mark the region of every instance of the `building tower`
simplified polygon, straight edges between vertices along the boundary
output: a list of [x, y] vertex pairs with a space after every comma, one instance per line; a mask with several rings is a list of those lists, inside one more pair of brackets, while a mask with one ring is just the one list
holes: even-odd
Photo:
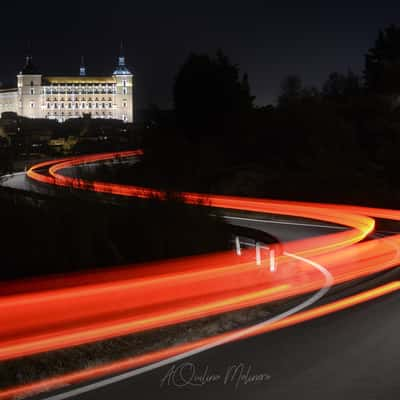
[[115, 106], [118, 111], [117, 112], [116, 118], [120, 119], [126, 122], [133, 122], [133, 110], [134, 106], [133, 101], [133, 75], [126, 65], [122, 42], [121, 41], [121, 46], [117, 67], [113, 73], [113, 75], [116, 81]]
[[26, 58], [26, 62], [24, 66], [17, 76], [17, 84], [18, 88], [17, 99], [17, 114], [30, 118], [40, 118], [42, 105], [41, 103], [42, 81], [42, 75], [32, 61], [32, 56], [28, 55]]

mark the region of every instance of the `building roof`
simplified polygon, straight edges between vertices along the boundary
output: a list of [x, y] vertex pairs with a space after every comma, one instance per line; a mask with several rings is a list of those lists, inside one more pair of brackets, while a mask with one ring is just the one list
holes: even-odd
[[2, 88], [4, 89], [0, 89], [0, 93], [15, 92], [17, 92], [18, 89], [16, 88]]
[[133, 75], [130, 71], [126, 66], [119, 66], [113, 73], [113, 75]]
[[[118, 59], [118, 63], [117, 67], [113, 73], [113, 75], [132, 75], [131, 71], [128, 69], [125, 63], [125, 57], [121, 54]], [[122, 49], [121, 50], [122, 52]]]
[[81, 84], [86, 83], [84, 84], [112, 83], [116, 83], [116, 79], [112, 76], [45, 76], [44, 78], [48, 83], [55, 84], [65, 84], [70, 83], [77, 84]]

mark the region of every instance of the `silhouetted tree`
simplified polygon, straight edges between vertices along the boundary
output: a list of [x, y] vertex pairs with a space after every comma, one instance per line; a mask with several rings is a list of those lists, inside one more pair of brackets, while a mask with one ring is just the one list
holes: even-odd
[[391, 24], [390, 26], [380, 31], [373, 47], [368, 52], [365, 57], [365, 81], [368, 89], [375, 92], [391, 94], [399, 92], [400, 88], [400, 27]]
[[322, 96], [330, 98], [337, 98], [345, 96], [352, 96], [360, 94], [362, 89], [361, 79], [349, 69], [347, 75], [335, 72], [331, 73], [328, 78], [325, 82], [322, 87]]
[[303, 85], [301, 78], [297, 75], [288, 75], [281, 83], [281, 93], [278, 98], [278, 105], [281, 107], [285, 107], [298, 100], [302, 97]]
[[216, 136], [222, 134], [227, 121], [232, 120], [236, 115], [248, 112], [252, 109], [254, 98], [251, 94], [247, 75], [240, 76], [239, 67], [231, 63], [227, 56], [219, 50], [214, 58], [204, 54], [191, 54], [184, 63], [177, 74], [174, 85], [173, 94], [178, 125], [188, 132], [195, 132], [195, 136], [199, 136], [197, 131], [202, 130], [202, 135]]

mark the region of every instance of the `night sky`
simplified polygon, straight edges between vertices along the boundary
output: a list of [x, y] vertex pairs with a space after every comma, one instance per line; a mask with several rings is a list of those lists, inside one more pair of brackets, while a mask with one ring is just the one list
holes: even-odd
[[400, 23], [400, 4], [394, 1], [266, 1], [205, 0], [199, 1], [144, 1], [127, 0], [99, 1], [87, 0], [80, 3], [71, 1], [25, 1], [2, 2], [0, 30], [1, 61], [0, 66], [0, 81], [14, 85], [16, 72], [22, 67], [30, 39], [35, 64], [45, 73], [78, 73], [81, 54], [85, 56], [88, 74], [111, 73], [116, 62], [120, 40], [124, 40], [127, 63], [136, 72], [138, 108], [146, 107], [150, 103], [155, 103], [163, 107], [171, 106], [173, 80], [179, 66], [190, 52], [213, 52], [220, 48], [249, 75], [250, 83], [258, 105], [264, 105], [275, 101], [282, 78], [291, 73], [300, 74], [306, 84], [319, 85], [331, 71], [345, 72], [350, 67], [356, 72], [362, 71], [365, 51], [373, 44], [379, 29], [391, 23]]

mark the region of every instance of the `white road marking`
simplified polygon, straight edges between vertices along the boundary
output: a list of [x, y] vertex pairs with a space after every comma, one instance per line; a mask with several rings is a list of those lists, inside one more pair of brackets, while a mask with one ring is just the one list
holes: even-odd
[[263, 223], [274, 224], [291, 225], [296, 226], [300, 226], [316, 228], [324, 228], [336, 230], [345, 230], [348, 228], [338, 226], [328, 225], [313, 224], [305, 223], [299, 223], [284, 221], [280, 221], [261, 219], [255, 219], [242, 217], [224, 216], [222, 217], [225, 219], [242, 220], [246, 221]]
[[26, 172], [24, 171], [20, 171], [22, 172], [17, 172], [4, 175], [0, 176], [0, 180], [4, 178], [13, 178], [13, 177], [26, 174]]
[[234, 332], [220, 340], [200, 347], [151, 364], [108, 378], [90, 384], [45, 398], [42, 400], [62, 400], [66, 399], [120, 382], [127, 379], [143, 374], [172, 363], [200, 353], [244, 337], [250, 333], [254, 332], [261, 328], [288, 317], [310, 306], [321, 299], [329, 290], [333, 283], [333, 278], [329, 271], [318, 263], [300, 256], [290, 253], [284, 252], [285, 255], [306, 263], [319, 270], [325, 276], [325, 283], [323, 287], [309, 298], [298, 305], [285, 312], [271, 318], [267, 320], [247, 328]]

